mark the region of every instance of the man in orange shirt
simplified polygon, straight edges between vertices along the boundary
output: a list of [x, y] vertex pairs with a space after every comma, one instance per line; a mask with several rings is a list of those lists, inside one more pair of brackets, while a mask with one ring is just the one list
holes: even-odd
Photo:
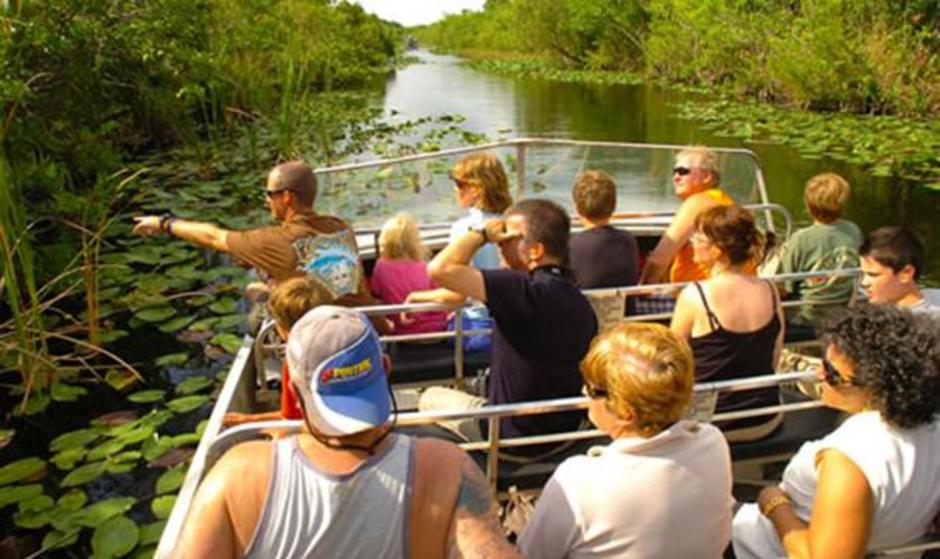
[[689, 240], [694, 230], [695, 219], [701, 213], [718, 205], [734, 205], [734, 200], [719, 188], [720, 175], [717, 155], [706, 147], [696, 146], [681, 151], [677, 154], [672, 177], [676, 195], [683, 201], [672, 221], [655, 248], [649, 255], [640, 280], [641, 284], [694, 281], [708, 278], [708, 271], [694, 262], [692, 249]]

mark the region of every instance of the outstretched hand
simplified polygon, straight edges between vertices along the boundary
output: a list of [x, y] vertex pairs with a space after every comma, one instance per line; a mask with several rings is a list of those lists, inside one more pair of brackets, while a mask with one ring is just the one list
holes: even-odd
[[132, 231], [133, 234], [147, 237], [158, 235], [162, 232], [159, 216], [141, 216], [133, 218], [135, 222]]

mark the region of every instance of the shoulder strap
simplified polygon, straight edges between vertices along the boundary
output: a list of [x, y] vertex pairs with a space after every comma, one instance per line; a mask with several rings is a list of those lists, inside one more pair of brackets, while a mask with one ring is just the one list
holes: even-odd
[[716, 316], [712, 311], [707, 301], [704, 291], [699, 282], [693, 282], [693, 284], [697, 290], [700, 296], [706, 311], [709, 321], [710, 326], [713, 330], [717, 330], [721, 328], [721, 326]]
[[461, 463], [465, 455], [458, 447], [445, 441], [429, 438], [413, 438], [414, 466], [412, 472], [412, 489], [409, 514], [409, 546], [411, 557], [416, 559], [446, 556], [448, 542], [460, 485], [460, 473]]

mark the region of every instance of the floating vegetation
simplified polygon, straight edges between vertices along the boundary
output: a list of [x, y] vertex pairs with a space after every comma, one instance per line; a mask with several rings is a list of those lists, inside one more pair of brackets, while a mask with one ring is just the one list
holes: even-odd
[[556, 65], [535, 59], [501, 60], [485, 59], [481, 60], [470, 60], [464, 63], [473, 69], [500, 74], [526, 78], [569, 83], [593, 83], [609, 85], [638, 85], [645, 81], [642, 77], [626, 72], [620, 72], [593, 70], [567, 69], [560, 68]]
[[704, 122], [707, 129], [715, 130], [717, 134], [736, 137], [750, 142], [764, 140], [795, 147], [805, 159], [828, 157], [868, 168], [874, 176], [898, 176], [923, 183], [932, 188], [940, 189], [940, 121], [935, 119], [923, 120], [890, 116], [867, 116], [844, 113], [821, 113], [790, 109], [754, 102], [745, 103], [726, 100], [713, 101], [686, 101], [678, 105], [681, 118]]

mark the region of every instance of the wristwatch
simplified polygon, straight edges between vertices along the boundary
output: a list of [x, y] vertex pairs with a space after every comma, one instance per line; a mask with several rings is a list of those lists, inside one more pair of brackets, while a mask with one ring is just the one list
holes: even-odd
[[485, 225], [486, 224], [481, 224], [470, 228], [470, 231], [477, 233], [482, 237], [484, 243], [490, 242]]

